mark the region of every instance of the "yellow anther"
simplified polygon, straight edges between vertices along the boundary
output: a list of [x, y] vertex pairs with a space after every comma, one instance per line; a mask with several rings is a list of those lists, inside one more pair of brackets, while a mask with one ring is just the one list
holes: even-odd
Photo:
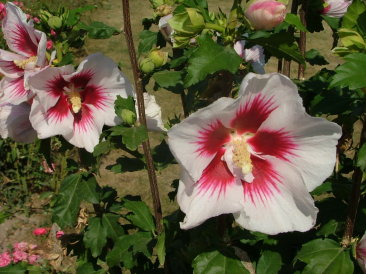
[[241, 138], [236, 138], [232, 141], [233, 149], [233, 155], [232, 159], [234, 164], [241, 169], [244, 175], [246, 175], [252, 173], [253, 166], [252, 163], [250, 156], [251, 156], [247, 142], [245, 137], [239, 137]]
[[19, 67], [20, 68], [25, 69], [26, 67], [29, 63], [33, 63], [34, 65], [32, 66], [36, 66], [35, 65], [37, 61], [37, 56], [33, 56], [29, 58], [24, 60], [15, 60], [13, 61], [15, 65]]
[[80, 93], [80, 92], [72, 90], [73, 91], [71, 91], [67, 93], [69, 102], [70, 102], [72, 110], [75, 114], [79, 112], [81, 108], [82, 104]]

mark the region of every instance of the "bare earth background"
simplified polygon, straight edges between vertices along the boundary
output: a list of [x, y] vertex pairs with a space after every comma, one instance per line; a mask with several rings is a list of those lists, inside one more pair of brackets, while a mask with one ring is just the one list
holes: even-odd
[[[146, 172], [144, 171], [115, 174], [104, 167], [114, 163], [117, 158], [121, 156], [121, 151], [114, 151], [103, 160], [99, 179], [100, 184], [107, 184], [117, 189], [120, 197], [127, 194], [134, 195], [141, 195], [143, 200], [151, 206], [150, 190]], [[32, 236], [32, 230], [38, 226], [51, 226], [50, 215], [39, 209], [39, 212], [28, 217], [23, 214], [17, 215], [0, 225], [0, 251], [15, 242], [22, 241], [37, 243], [37, 239]], [[88, 40], [85, 50], [85, 56], [95, 52], [101, 52], [113, 59], [116, 63], [120, 63], [126, 76], [132, 81], [132, 77], [124, 35], [118, 35], [106, 40]], [[98, 8], [84, 18], [84, 21], [92, 20], [101, 21], [118, 29], [123, 29], [122, 8], [120, 0], [99, 1], [95, 0], [67, 0], [62, 2], [62, 6], [74, 7], [89, 3], [96, 3]], [[170, 183], [179, 177], [179, 167], [174, 165], [157, 172], [160, 193], [164, 215], [168, 214], [178, 208], [177, 202], [170, 202], [167, 194], [172, 190]], [[330, 29], [325, 33], [308, 34], [307, 49], [315, 48], [322, 52], [329, 63], [328, 67], [333, 68], [340, 61], [330, 53], [332, 43]], [[176, 114], [182, 114], [179, 96], [165, 90], [153, 91], [151, 83], [149, 91], [155, 96], [163, 111], [163, 120], [166, 121], [168, 117], [172, 117]], [[138, 35], [142, 28], [141, 22], [143, 17], [151, 17], [152, 11], [148, 0], [130, 0], [132, 24], [134, 33], [135, 46], [138, 46]], [[211, 11], [218, 11], [219, 5], [224, 12], [229, 10], [231, 1], [208, 0]], [[48, 202], [40, 200], [36, 194], [32, 199], [32, 208], [41, 208]], [[56, 7], [60, 1], [51, 0], [47, 1], [27, 0], [34, 5], [38, 5], [42, 2]], [[275, 60], [271, 60], [266, 68], [267, 73], [276, 71], [277, 65]], [[153, 147], [164, 137], [160, 134], [151, 134]], [[308, 66], [306, 73], [306, 78], [312, 75], [320, 68]], [[292, 78], [297, 76], [297, 64], [292, 64]]]

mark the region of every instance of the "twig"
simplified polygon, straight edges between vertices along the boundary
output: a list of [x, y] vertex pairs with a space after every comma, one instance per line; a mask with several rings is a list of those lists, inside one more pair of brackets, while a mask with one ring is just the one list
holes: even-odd
[[[361, 190], [361, 185], [363, 177], [363, 173], [361, 169], [357, 167], [354, 172], [352, 177], [353, 183], [352, 190], [348, 207], [347, 218], [346, 217], [345, 229], [342, 240], [342, 244], [345, 248], [351, 243], [355, 222], [360, 198]], [[366, 122], [364, 119], [363, 122], [359, 145], [360, 149], [366, 141]]]
[[[124, 30], [127, 42], [128, 49], [133, 72], [134, 79], [136, 90], [137, 103], [138, 107], [139, 119], [140, 123], [146, 127], [146, 119], [144, 102], [142, 82], [139, 70], [138, 68], [136, 54], [132, 35], [130, 15], [129, 0], [122, 0], [123, 14]], [[157, 180], [151, 153], [149, 139], [148, 139], [142, 143], [144, 153], [146, 160], [148, 174], [150, 186], [153, 201], [154, 213], [157, 227], [157, 231], [159, 234], [162, 230], [162, 212], [159, 193], [157, 182]]]

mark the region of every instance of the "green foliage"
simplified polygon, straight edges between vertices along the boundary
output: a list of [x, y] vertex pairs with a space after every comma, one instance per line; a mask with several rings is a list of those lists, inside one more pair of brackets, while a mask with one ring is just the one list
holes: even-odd
[[287, 13], [285, 18], [285, 22], [296, 27], [299, 30], [305, 32], [307, 31], [306, 27], [303, 25], [299, 17], [299, 16], [296, 15], [291, 13]]
[[107, 25], [102, 22], [95, 21], [87, 25], [85, 23], [81, 23], [79, 24], [79, 28], [88, 32], [88, 36], [89, 38], [98, 39], [105, 39], [109, 38], [113, 35], [119, 34], [119, 31], [115, 28]]
[[278, 273], [281, 268], [282, 262], [281, 257], [279, 253], [266, 250], [262, 253], [257, 265], [256, 269], [256, 273], [261, 274], [271, 274]]
[[151, 214], [150, 210], [144, 202], [138, 201], [128, 200], [126, 197], [124, 200], [123, 206], [131, 212], [130, 214], [126, 215], [126, 218], [134, 225], [145, 231], [149, 231], [153, 233], [154, 233], [155, 229], [155, 225], [154, 222], [153, 217]]
[[366, 170], [366, 144], [363, 144], [361, 148], [359, 149], [357, 157], [357, 161], [356, 163], [358, 167], [360, 167], [363, 172], [365, 172]]
[[240, 260], [233, 254], [229, 254], [225, 255], [219, 251], [213, 251], [198, 255], [194, 260], [192, 265], [195, 273], [200, 274], [223, 273], [250, 273], [244, 266]]
[[224, 47], [219, 45], [214, 42], [210, 36], [206, 35], [202, 35], [197, 39], [200, 46], [193, 52], [188, 61], [187, 75], [185, 78], [184, 83], [186, 87], [191, 86], [203, 80], [207, 75], [212, 74], [218, 71], [222, 70], [226, 70], [234, 74], [238, 69], [239, 65], [242, 61], [242, 60], [231, 47]]
[[86, 248], [89, 248], [93, 257], [96, 257], [100, 255], [107, 241], [107, 232], [105, 227], [103, 226], [102, 219], [98, 217], [93, 217], [88, 220], [88, 227], [86, 232], [85, 232], [83, 240]]
[[319, 273], [327, 273], [331, 274], [342, 273], [353, 273], [354, 266], [352, 261], [348, 250], [344, 250], [338, 243], [332, 240], [328, 239], [316, 239], [303, 245], [301, 250], [297, 253], [297, 259], [298, 259], [308, 264], [306, 266], [302, 273], [311, 273], [315, 274]]

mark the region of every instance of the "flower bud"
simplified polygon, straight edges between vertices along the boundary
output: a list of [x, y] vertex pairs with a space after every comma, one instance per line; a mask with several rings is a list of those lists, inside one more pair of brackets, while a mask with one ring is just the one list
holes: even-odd
[[58, 29], [59, 28], [62, 26], [62, 21], [60, 17], [56, 16], [51, 16], [48, 20], [48, 22], [47, 22], [50, 28], [54, 29]]
[[130, 125], [134, 125], [137, 119], [137, 118], [136, 114], [132, 111], [127, 109], [122, 109], [119, 115], [123, 122], [123, 123], [132, 126]]
[[352, 0], [324, 0], [324, 8], [322, 12], [322, 14], [323, 14], [330, 17], [339, 18], [343, 17], [344, 15], [347, 11], [348, 7], [352, 4]]
[[245, 15], [255, 30], [269, 30], [273, 28], [282, 23], [285, 18], [286, 12], [286, 6], [283, 4], [274, 0], [258, 0], [251, 3], [245, 11]]
[[157, 8], [156, 8], [155, 12], [158, 16], [162, 17], [172, 13], [173, 9], [172, 6], [170, 6], [165, 4], [163, 5], [162, 5]]
[[157, 49], [154, 49], [149, 53], [148, 58], [150, 58], [154, 64], [156, 69], [160, 67], [167, 63], [168, 57], [168, 53]]
[[155, 68], [154, 62], [149, 58], [144, 58], [140, 60], [139, 64], [141, 71], [147, 74], [152, 72]]

